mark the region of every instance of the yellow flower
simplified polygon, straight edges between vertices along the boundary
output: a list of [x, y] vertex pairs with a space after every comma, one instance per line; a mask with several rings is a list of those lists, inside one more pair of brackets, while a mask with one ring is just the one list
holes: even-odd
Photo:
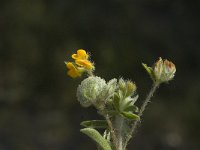
[[77, 49], [77, 54], [73, 54], [72, 57], [75, 61], [75, 63], [79, 66], [84, 68], [88, 70], [90, 70], [94, 69], [94, 64], [88, 60], [89, 58], [89, 56], [85, 50], [81, 49], [79, 49], [78, 51]]
[[70, 77], [75, 78], [81, 76], [81, 74], [82, 74], [80, 70], [76, 67], [75, 66], [72, 62], [65, 62], [66, 66], [69, 70], [67, 73]]
[[74, 78], [78, 77], [82, 75], [82, 73], [86, 72], [90, 75], [92, 75], [92, 71], [93, 73], [95, 66], [94, 68], [94, 64], [90, 61], [87, 59], [89, 59], [89, 55], [85, 50], [81, 49], [79, 49], [76, 54], [72, 54], [72, 56], [71, 56], [74, 60], [74, 62], [65, 62], [66, 66], [69, 70], [67, 73], [68, 73], [68, 75], [72, 77], [73, 78]]
[[76, 60], [79, 59], [87, 60], [89, 57], [89, 56], [86, 52], [86, 51], [82, 49], [78, 49], [80, 50], [77, 50], [77, 54], [73, 54], [72, 57], [72, 58]]
[[89, 70], [94, 69], [94, 67], [93, 63], [92, 63], [88, 60], [78, 59], [74, 61], [76, 62], [76, 64]]

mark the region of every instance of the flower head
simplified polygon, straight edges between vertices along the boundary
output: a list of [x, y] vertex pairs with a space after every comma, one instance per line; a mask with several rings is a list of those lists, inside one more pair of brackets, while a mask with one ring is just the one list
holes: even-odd
[[92, 70], [93, 72], [95, 68], [93, 63], [89, 60], [89, 55], [85, 50], [81, 49], [79, 49], [76, 54], [72, 54], [72, 56], [70, 56], [74, 59], [75, 63], [71, 62], [66, 63], [67, 68], [69, 69], [68, 74], [70, 76], [73, 78], [75, 78], [81, 76], [83, 72], [87, 72], [88, 74], [92, 74]]

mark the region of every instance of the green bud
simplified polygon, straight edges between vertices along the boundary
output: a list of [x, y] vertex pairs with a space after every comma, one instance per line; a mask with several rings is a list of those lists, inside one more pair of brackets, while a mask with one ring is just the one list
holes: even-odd
[[134, 94], [136, 90], [136, 86], [132, 81], [128, 81], [126, 82], [127, 86], [127, 91], [126, 95], [129, 96]]
[[119, 89], [124, 93], [126, 92], [126, 83], [121, 77], [118, 82]]
[[127, 81], [122, 79], [121, 77], [118, 82], [119, 89], [124, 97], [126, 97], [130, 96], [134, 94], [136, 90], [136, 86], [132, 81], [128, 80]]
[[[114, 97], [113, 98], [113, 103], [116, 111], [121, 112], [122, 112], [128, 108], [132, 107], [136, 101], [138, 97], [137, 95], [135, 96], [134, 96], [136, 92], [136, 86], [133, 82], [129, 80], [125, 80], [121, 78], [120, 78], [118, 82], [118, 89], [115, 93]], [[132, 97], [133, 96], [135, 97]]]

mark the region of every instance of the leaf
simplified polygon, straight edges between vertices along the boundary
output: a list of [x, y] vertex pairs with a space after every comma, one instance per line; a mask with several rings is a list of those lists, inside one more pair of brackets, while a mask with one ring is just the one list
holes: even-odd
[[102, 136], [98, 131], [92, 128], [86, 128], [82, 129], [79, 131], [87, 135], [88, 136], [97, 143], [104, 149], [102, 150], [112, 150], [107, 140], [104, 138]]
[[120, 113], [125, 117], [125, 118], [133, 120], [139, 120], [141, 118], [139, 116], [130, 112], [124, 112], [126, 111]]
[[152, 68], [147, 66], [146, 64], [142, 63], [142, 65], [150, 76], [153, 81], [155, 80], [155, 76]]
[[116, 110], [119, 111], [119, 103], [120, 99], [118, 95], [119, 94], [114, 94], [113, 99], [113, 104]]
[[136, 96], [132, 98], [133, 97], [128, 97], [125, 99], [124, 100], [125, 105], [124, 107], [126, 110], [126, 107], [133, 105], [134, 105], [134, 104], [138, 98], [139, 96], [137, 94]]
[[96, 128], [107, 128], [107, 122], [104, 120], [88, 120], [90, 121], [85, 121], [81, 122], [80, 126], [81, 125], [85, 127]]
[[129, 106], [124, 110], [127, 112], [129, 111], [134, 112], [138, 112], [139, 110], [137, 106], [133, 105]]

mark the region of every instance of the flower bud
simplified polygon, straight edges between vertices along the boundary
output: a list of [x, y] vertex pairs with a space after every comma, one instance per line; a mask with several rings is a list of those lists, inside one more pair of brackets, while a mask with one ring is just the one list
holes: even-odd
[[164, 68], [165, 76], [166, 74], [165, 80], [169, 80], [168, 81], [173, 79], [176, 71], [176, 69], [175, 65], [171, 62], [167, 60], [165, 60], [164, 63]]
[[136, 86], [132, 81], [127, 81], [127, 91], [126, 95], [129, 96], [134, 94], [136, 90], [137, 87]]
[[154, 75], [156, 79], [156, 81], [160, 83], [165, 82], [167, 82], [173, 79], [176, 71], [176, 69], [175, 65], [171, 62], [167, 60], [164, 60], [163, 62], [162, 58], [159, 58], [159, 59], [155, 64], [153, 71], [154, 71]]
[[154, 74], [157, 79], [160, 80], [161, 77], [163, 72], [163, 61], [161, 57], [160, 57], [158, 61], [155, 63], [154, 70]]
[[175, 65], [170, 61], [166, 60], [163, 61], [161, 57], [160, 57], [158, 61], [155, 63], [153, 67], [149, 67], [145, 64], [144, 63], [142, 64], [145, 69], [148, 73], [154, 82], [158, 84], [165, 82], [167, 82], [173, 79], [175, 75], [176, 69]]
[[77, 93], [78, 100], [83, 107], [88, 107], [92, 105], [99, 109], [103, 109], [104, 106], [106, 102], [114, 93], [116, 88], [116, 84], [117, 80], [115, 79], [110, 80], [107, 85], [105, 80], [99, 77], [94, 76], [90, 76], [82, 81], [80, 85], [78, 86]]
[[136, 90], [136, 85], [131, 81], [130, 80], [126, 81], [121, 78], [120, 78], [118, 83], [119, 89], [125, 97], [130, 96], [134, 94]]
[[126, 83], [124, 79], [120, 78], [118, 82], [119, 89], [124, 93], [126, 92]]

